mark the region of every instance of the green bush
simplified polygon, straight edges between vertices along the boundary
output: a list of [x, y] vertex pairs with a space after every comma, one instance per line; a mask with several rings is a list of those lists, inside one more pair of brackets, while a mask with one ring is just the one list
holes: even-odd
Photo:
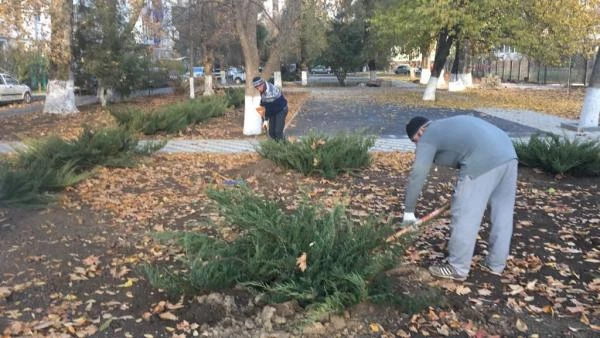
[[297, 142], [278, 142], [271, 140], [261, 142], [257, 150], [260, 155], [288, 168], [296, 170], [306, 175], [318, 174], [330, 179], [335, 178], [340, 172], [350, 172], [368, 166], [371, 160], [368, 150], [374, 145], [375, 138], [361, 135], [353, 135], [342, 133], [335, 136], [328, 136], [311, 133]]
[[42, 139], [30, 141], [25, 149], [19, 152], [17, 157], [11, 161], [3, 162], [0, 166], [0, 204], [36, 204], [48, 202], [52, 198], [48, 193], [61, 190], [88, 177], [97, 166], [126, 167], [135, 165], [137, 156], [150, 154], [164, 146], [164, 142], [151, 142], [141, 145], [131, 131], [120, 128], [105, 129], [93, 131], [85, 127], [79, 138], [72, 140], [64, 140], [56, 136], [52, 136]]
[[243, 88], [226, 88], [225, 91], [225, 95], [228, 107], [229, 106], [234, 106], [232, 107], [238, 108], [243, 106], [245, 102], [245, 89]]
[[[358, 303], [372, 297], [371, 286], [377, 276], [397, 263], [402, 251], [402, 245], [388, 245], [385, 240], [392, 230], [391, 226], [373, 218], [368, 219], [362, 224], [356, 224], [348, 217], [345, 208], [338, 206], [330, 210], [303, 202], [292, 213], [286, 213], [281, 206], [251, 192], [249, 188], [243, 186], [224, 190], [209, 190], [207, 195], [218, 203], [227, 223], [241, 227], [240, 235], [230, 243], [205, 234], [195, 233], [179, 234], [178, 239], [186, 254], [184, 271], [180, 276], [170, 270], [147, 266], [145, 270], [154, 286], [174, 292], [203, 292], [233, 287], [238, 283], [251, 289], [263, 293], [273, 302], [295, 299], [315, 313], [339, 311], [350, 305]], [[297, 259], [305, 252], [307, 267], [303, 272], [297, 265]], [[378, 295], [382, 288], [378, 284]]]
[[515, 148], [521, 164], [529, 167], [538, 168], [553, 174], [566, 174], [576, 176], [600, 176], [600, 142], [591, 140], [583, 141], [575, 139], [571, 140], [565, 137], [550, 134], [548, 135], [533, 135], [528, 142], [518, 141], [514, 142]]
[[133, 108], [128, 108], [120, 110], [115, 109], [111, 109], [110, 112], [117, 120], [119, 124], [133, 131], [140, 131], [147, 135], [152, 135], [161, 132], [171, 133], [176, 133], [186, 128], [190, 125], [196, 124], [207, 120], [213, 117], [220, 116], [227, 110], [227, 102], [225, 96], [211, 96], [180, 102], [175, 104], [162, 107], [154, 111], [146, 112]]
[[164, 142], [149, 142], [143, 146], [139, 146], [139, 140], [132, 132], [122, 128], [108, 128], [95, 131], [85, 127], [79, 138], [72, 140], [64, 140], [56, 136], [31, 141], [27, 144], [27, 148], [19, 153], [18, 162], [18, 167], [24, 168], [38, 161], [54, 168], [58, 168], [70, 163], [76, 173], [88, 171], [97, 166], [118, 167], [129, 167], [135, 165], [137, 155], [147, 155], [152, 153], [164, 146]]
[[6, 163], [0, 164], [0, 205], [9, 205], [13, 204], [22, 205], [41, 205], [46, 204], [52, 201], [54, 197], [49, 193], [64, 189], [64, 187], [72, 185], [87, 177], [87, 173], [76, 174], [72, 163], [67, 163], [60, 167], [53, 167], [47, 163], [40, 161], [36, 161], [27, 167], [19, 167]]

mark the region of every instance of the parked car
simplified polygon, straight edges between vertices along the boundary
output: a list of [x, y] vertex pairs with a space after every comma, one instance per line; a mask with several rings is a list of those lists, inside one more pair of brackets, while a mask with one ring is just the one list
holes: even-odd
[[394, 71], [395, 74], [404, 75], [409, 75], [410, 73], [410, 67], [407, 65], [399, 65]]
[[213, 78], [216, 80], [220, 80], [221, 78], [221, 72], [220, 68], [214, 68], [212, 72]]
[[[204, 75], [204, 67], [202, 66], [197, 66], [193, 67], [193, 76], [196, 77], [203, 77]], [[188, 70], [187, 72], [183, 74], [184, 79], [190, 78], [189, 77], [190, 72]]]
[[4, 73], [0, 73], [0, 102], [21, 101], [25, 103], [30, 103], [32, 98], [31, 91], [28, 85], [21, 84], [12, 76]]
[[329, 74], [331, 73], [331, 69], [330, 67], [326, 67], [322, 65], [318, 65], [312, 68], [311, 69], [311, 74]]
[[227, 80], [229, 80], [235, 83], [236, 84], [240, 84], [246, 81], [246, 75], [243, 69], [242, 69], [238, 67], [229, 67], [226, 74]]
[[[410, 75], [411, 67], [407, 65], [399, 65], [394, 71], [395, 74], [404, 75]], [[420, 76], [421, 72], [421, 68], [419, 67], [415, 68], [414, 69], [415, 76]]]

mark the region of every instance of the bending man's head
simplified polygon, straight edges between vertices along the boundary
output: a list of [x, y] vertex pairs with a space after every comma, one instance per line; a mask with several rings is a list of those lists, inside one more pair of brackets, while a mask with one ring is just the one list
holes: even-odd
[[417, 143], [425, 128], [431, 120], [421, 116], [417, 116], [412, 118], [406, 126], [406, 132], [408, 137], [412, 142]]

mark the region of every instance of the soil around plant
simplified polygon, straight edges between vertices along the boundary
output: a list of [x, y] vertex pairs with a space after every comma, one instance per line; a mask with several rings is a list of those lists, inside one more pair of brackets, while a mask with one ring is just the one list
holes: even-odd
[[[597, 207], [600, 203], [597, 179], [557, 178], [526, 168], [520, 168], [514, 235], [509, 264], [502, 278], [485, 272], [476, 264], [485, 256], [488, 221], [486, 216], [475, 251], [474, 264], [469, 278], [463, 283], [433, 279], [426, 270], [429, 264], [444, 259], [449, 219], [443, 218], [431, 224], [408, 248], [403, 262], [387, 273], [395, 279], [398, 292], [413, 295], [436, 288], [440, 295], [433, 306], [414, 314], [396, 305], [364, 303], [306, 326], [298, 326], [304, 311], [295, 303], [269, 304], [242, 289], [221, 290], [178, 298], [152, 287], [142, 269], [144, 261], [176, 267], [181, 253], [176, 247], [157, 243], [153, 235], [175, 230], [203, 231], [225, 238], [235, 235], [235, 227], [223, 223], [215, 205], [202, 194], [209, 185], [223, 185], [228, 178], [241, 179], [258, 192], [287, 206], [294, 206], [304, 191], [314, 201], [328, 205], [347, 203], [351, 215], [357, 219], [373, 214], [386, 218], [399, 217], [404, 186], [412, 155], [400, 153], [375, 154], [373, 165], [359, 173], [343, 175], [333, 180], [305, 176], [277, 166], [255, 154], [226, 155], [188, 154], [157, 155], [140, 167], [132, 169], [101, 169], [98, 175], [61, 194], [57, 203], [44, 209], [0, 208], [0, 277], [0, 332], [9, 337], [33, 333], [38, 336], [72, 335], [106, 337], [178, 337], [198, 335], [217, 337], [312, 337], [495, 336], [512, 337], [537, 334], [541, 337], [592, 337], [596, 335], [599, 315], [600, 259]], [[424, 214], [434, 209], [451, 195], [454, 171], [439, 168], [432, 172], [417, 211]]]
[[[157, 241], [155, 236], [174, 231], [197, 231], [228, 239], [238, 235], [234, 225], [224, 223], [214, 202], [208, 199], [204, 190], [213, 185], [224, 186], [231, 180], [243, 181], [256, 191], [290, 209], [304, 196], [330, 207], [338, 203], [347, 204], [350, 215], [357, 221], [372, 214], [387, 220], [399, 220], [412, 153], [373, 153], [373, 163], [364, 170], [329, 180], [318, 177], [307, 177], [252, 154], [157, 154], [133, 169], [99, 169], [94, 176], [57, 195], [57, 202], [42, 209], [15, 207], [0, 207], [0, 337], [74, 337], [389, 337], [597, 337], [600, 333], [600, 208], [599, 179], [550, 176], [535, 169], [520, 168], [511, 257], [501, 278], [483, 271], [478, 263], [486, 256], [489, 216], [484, 217], [469, 278], [461, 283], [431, 278], [426, 267], [445, 258], [449, 227], [448, 217], [433, 222], [409, 244], [402, 262], [387, 274], [394, 279], [398, 294], [412, 295], [439, 291], [439, 299], [414, 314], [404, 306], [366, 302], [302, 326], [304, 310], [297, 302], [271, 304], [239, 287], [178, 297], [152, 287], [143, 269], [145, 262], [175, 268], [180, 267], [181, 249]], [[92, 105], [80, 115], [63, 117], [34, 115], [0, 119], [0, 134], [6, 141], [57, 133], [63, 136], [76, 135], [83, 121], [97, 126], [114, 123]], [[451, 197], [456, 172], [442, 168], [433, 169], [417, 205], [417, 216], [426, 215]], [[237, 138], [241, 133], [243, 114], [239, 109], [179, 136]], [[160, 97], [158, 101], [142, 100], [134, 104], [161, 104], [178, 98]], [[296, 112], [307, 95], [298, 93]], [[290, 107], [297, 93], [289, 93]]]

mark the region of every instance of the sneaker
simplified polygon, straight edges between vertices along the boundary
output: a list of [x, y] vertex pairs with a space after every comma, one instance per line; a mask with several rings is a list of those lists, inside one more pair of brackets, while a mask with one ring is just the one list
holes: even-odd
[[502, 276], [502, 272], [498, 272], [493, 270], [485, 263], [479, 263], [481, 270], [493, 275], [500, 276]]
[[459, 275], [451, 265], [447, 264], [442, 264], [444, 265], [438, 265], [430, 266], [429, 269], [430, 274], [436, 277], [456, 280], [459, 281], [463, 281], [467, 279], [467, 276], [463, 276]]

